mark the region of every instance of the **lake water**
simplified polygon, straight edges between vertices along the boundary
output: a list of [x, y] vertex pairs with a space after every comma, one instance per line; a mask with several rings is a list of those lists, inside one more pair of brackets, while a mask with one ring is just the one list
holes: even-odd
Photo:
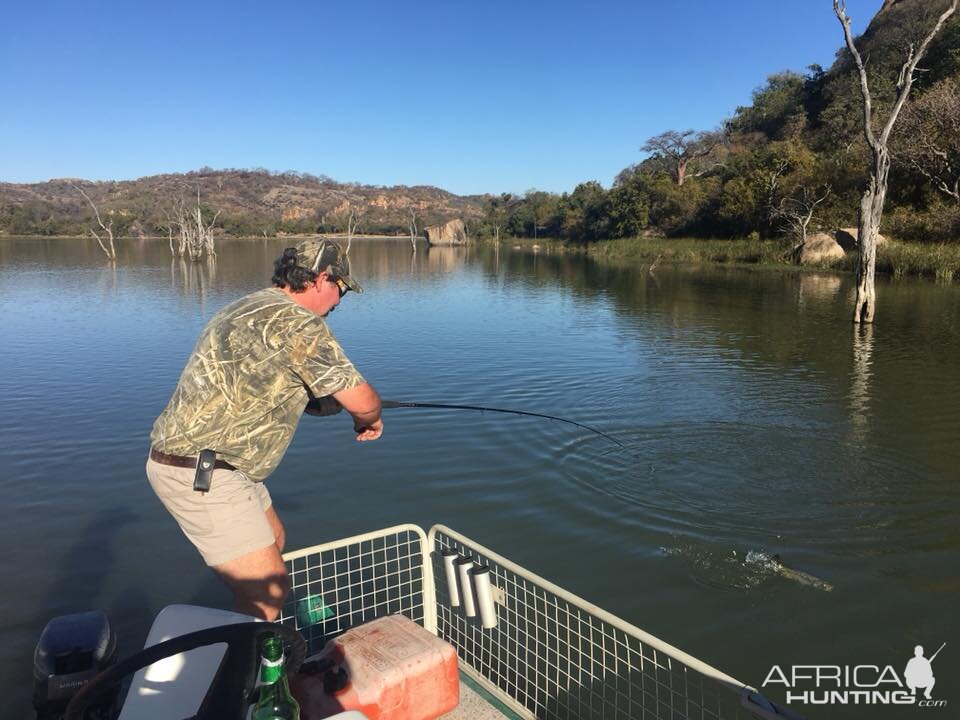
[[[350, 254], [365, 295], [349, 294], [328, 321], [353, 361], [386, 399], [498, 406], [564, 416], [611, 433], [628, 449], [564, 423], [486, 413], [399, 409], [387, 412], [381, 441], [356, 444], [348, 417], [304, 418], [288, 454], [268, 483], [292, 549], [401, 522], [442, 522], [749, 684], [760, 686], [773, 664], [891, 664], [901, 673], [915, 646], [946, 647], [934, 664], [936, 691], [953, 709], [929, 711], [955, 717], [960, 679], [960, 527], [960, 288], [909, 281], [880, 282], [876, 325], [857, 329], [849, 322], [851, 281], [842, 276], [660, 266], [655, 273], [501, 247], [411, 249], [409, 242], [357, 241]], [[141, 647], [154, 614], [173, 601], [229, 607], [230, 600], [148, 488], [143, 469], [152, 422], [165, 405], [202, 326], [219, 307], [267, 283], [282, 241], [225, 242], [214, 265], [172, 261], [165, 242], [121, 242], [116, 266], [106, 264], [92, 240], [0, 240], [0, 469], [4, 588], [0, 597], [0, 672], [8, 692], [4, 717], [28, 717], [33, 647], [45, 622], [55, 615], [101, 607], [119, 631], [123, 655]], [[835, 585], [833, 593], [803, 585], [744, 559], [749, 550], [780, 554], [786, 564]], [[811, 717], [875, 718], [870, 708], [806, 708]]]

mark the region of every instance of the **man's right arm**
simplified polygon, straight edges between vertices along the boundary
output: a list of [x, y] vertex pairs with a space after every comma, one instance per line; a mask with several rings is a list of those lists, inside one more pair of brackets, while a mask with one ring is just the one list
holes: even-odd
[[377, 439], [381, 436], [383, 429], [383, 423], [381, 415], [382, 407], [379, 395], [367, 382], [354, 387], [334, 393], [333, 396], [354, 419], [354, 427], [357, 434], [357, 440], [363, 442]]

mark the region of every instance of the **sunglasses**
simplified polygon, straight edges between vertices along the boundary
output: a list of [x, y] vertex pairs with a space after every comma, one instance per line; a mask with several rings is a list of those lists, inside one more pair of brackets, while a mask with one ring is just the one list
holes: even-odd
[[349, 286], [340, 278], [335, 279], [330, 281], [334, 283], [338, 287], [339, 297], [342, 299], [346, 293], [350, 290]]

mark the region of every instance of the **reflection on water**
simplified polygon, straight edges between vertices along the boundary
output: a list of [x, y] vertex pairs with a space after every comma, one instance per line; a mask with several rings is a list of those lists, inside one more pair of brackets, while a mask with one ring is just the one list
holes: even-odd
[[850, 401], [851, 423], [855, 438], [861, 445], [865, 441], [869, 423], [870, 381], [872, 370], [873, 340], [874, 327], [872, 323], [861, 323], [855, 325], [853, 329], [853, 367], [850, 390]]
[[840, 293], [843, 283], [841, 276], [835, 274], [806, 273], [799, 275], [798, 292], [798, 305], [803, 308], [808, 298], [817, 301], [828, 300], [834, 298]]
[[465, 265], [467, 257], [467, 251], [466, 247], [453, 246], [428, 246], [427, 251], [427, 265], [432, 271], [449, 272], [457, 270]]
[[217, 256], [208, 255], [200, 260], [192, 260], [183, 256], [171, 258], [170, 265], [170, 278], [171, 288], [184, 297], [196, 297], [199, 301], [200, 312], [206, 313], [208, 296], [211, 288], [216, 281]]
[[[754, 272], [723, 268], [637, 267], [493, 246], [414, 248], [403, 238], [385, 242], [354, 241], [349, 258], [365, 293], [348, 294], [328, 322], [360, 371], [391, 399], [506, 407], [566, 417], [600, 429], [627, 445], [628, 452], [573, 426], [537, 419], [429, 410], [388, 410], [382, 440], [358, 445], [347, 418], [305, 418], [269, 487], [293, 548], [400, 522], [443, 522], [753, 685], [762, 681], [772, 663], [893, 661], [891, 649], [955, 636], [960, 536], [957, 526], [960, 417], [960, 288], [912, 282], [884, 283], [877, 324], [851, 329], [848, 277]], [[9, 513], [0, 531], [9, 549], [6, 570], [31, 597], [9, 591], [0, 596], [2, 676], [15, 678], [15, 705], [28, 715], [30, 653], [45, 617], [101, 605], [124, 630], [124, 653], [142, 644], [150, 617], [169, 602], [229, 603], [229, 593], [219, 588], [148, 489], [143, 472], [149, 426], [168, 400], [202, 326], [218, 308], [270, 282], [273, 261], [292, 239], [224, 242], [214, 262], [172, 259], [166, 241], [118, 243], [118, 262], [108, 265], [93, 240], [0, 240], [0, 485]], [[835, 585], [831, 594], [771, 575], [763, 565], [744, 563], [750, 550], [788, 557], [790, 568]], [[943, 677], [960, 675], [945, 651]], [[873, 716], [847, 707], [844, 719]]]

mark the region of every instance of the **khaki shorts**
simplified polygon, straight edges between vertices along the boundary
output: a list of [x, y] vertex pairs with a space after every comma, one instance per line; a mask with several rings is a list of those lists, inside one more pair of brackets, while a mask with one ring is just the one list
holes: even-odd
[[217, 468], [212, 476], [210, 492], [202, 493], [193, 490], [194, 469], [169, 466], [147, 459], [146, 473], [153, 490], [187, 537], [197, 548], [207, 565], [216, 566], [275, 543], [275, 536], [265, 513], [271, 506], [272, 502], [265, 484], [250, 480], [243, 472]]

